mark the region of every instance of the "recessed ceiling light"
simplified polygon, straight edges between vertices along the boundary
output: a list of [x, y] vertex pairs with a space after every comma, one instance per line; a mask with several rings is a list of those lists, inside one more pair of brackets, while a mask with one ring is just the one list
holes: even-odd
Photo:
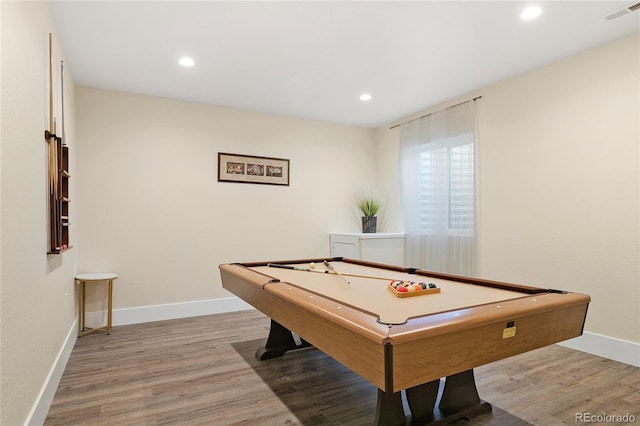
[[521, 13], [520, 17], [524, 20], [528, 20], [533, 19], [539, 16], [542, 12], [541, 8], [534, 6], [532, 6], [527, 8]]
[[179, 60], [179, 64], [185, 67], [191, 67], [195, 65], [195, 63], [192, 58], [186, 57], [184, 57]]
[[372, 99], [372, 97], [371, 95], [367, 93], [363, 93], [360, 97], [360, 100], [364, 101], [368, 101]]

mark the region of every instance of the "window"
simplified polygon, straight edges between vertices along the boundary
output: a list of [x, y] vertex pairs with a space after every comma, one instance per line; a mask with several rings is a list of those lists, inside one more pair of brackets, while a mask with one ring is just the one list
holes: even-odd
[[419, 220], [421, 233], [443, 235], [472, 235], [475, 227], [475, 210], [474, 147], [472, 134], [466, 134], [440, 143], [423, 145], [419, 157]]
[[477, 136], [475, 129], [475, 102], [468, 102], [401, 125], [400, 139], [401, 143], [402, 204], [405, 235], [405, 263], [413, 265], [418, 265], [428, 270], [472, 276], [475, 272], [476, 252], [476, 204], [475, 200]]

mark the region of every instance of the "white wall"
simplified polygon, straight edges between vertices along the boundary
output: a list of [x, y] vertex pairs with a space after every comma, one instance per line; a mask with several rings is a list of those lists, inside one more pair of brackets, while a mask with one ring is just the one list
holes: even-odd
[[397, 128], [393, 130], [389, 130], [389, 126], [377, 129], [376, 130], [375, 136], [376, 140], [376, 187], [384, 198], [382, 223], [383, 223], [387, 232], [403, 232], [401, 204], [400, 177], [400, 173], [398, 169], [399, 159], [399, 153], [398, 136]]
[[[48, 255], [48, 213], [47, 144], [44, 139], [44, 132], [47, 127], [47, 106], [48, 57], [47, 34], [53, 32], [55, 66], [59, 67], [62, 52], [54, 37], [56, 33], [47, 2], [0, 2], [1, 18], [1, 143], [0, 147], [2, 204], [0, 209], [1, 237], [1, 307], [0, 326], [1, 344], [0, 425], [20, 425], [31, 419], [43, 418], [36, 406], [40, 400], [47, 398], [45, 386], [56, 373], [53, 369], [69, 336], [73, 334], [76, 314], [74, 279], [77, 250], [73, 249], [60, 255]], [[74, 174], [75, 162], [73, 155], [75, 147], [74, 122], [74, 95], [70, 69], [65, 67], [65, 123], [67, 131], [66, 143], [70, 146], [71, 154], [70, 168], [72, 175], [70, 186], [70, 197], [73, 203], [76, 197]], [[72, 203], [71, 216], [73, 221], [75, 211]]]
[[483, 101], [482, 152], [481, 163], [484, 168], [480, 208], [483, 213], [481, 243], [481, 271], [485, 274], [526, 279], [536, 284], [586, 293], [593, 297], [586, 326], [589, 331], [640, 343], [640, 309], [639, 168], [638, 157], [640, 137], [638, 122], [640, 115], [638, 92], [640, 71], [639, 39], [636, 35], [493, 88]]
[[[479, 196], [479, 275], [488, 278], [585, 293], [592, 297], [585, 329], [591, 333], [640, 344], [640, 152], [639, 118], [640, 114], [640, 36], [636, 34], [524, 75], [468, 95], [465, 100], [481, 94], [479, 117], [480, 147]], [[390, 130], [388, 126], [377, 130], [378, 152], [399, 150], [398, 129]], [[396, 156], [389, 155], [391, 162], [379, 164], [390, 175], [398, 165]], [[409, 119], [457, 103], [462, 99], [455, 99], [450, 102], [413, 115]], [[395, 217], [400, 217], [397, 203]]]
[[[218, 265], [226, 262], [271, 260], [329, 255], [329, 231], [358, 232], [359, 218], [355, 211], [355, 196], [374, 181], [375, 142], [373, 130], [137, 95], [81, 87], [76, 89], [78, 117], [78, 189], [80, 196], [78, 211], [80, 256], [79, 271], [112, 271], [120, 274], [114, 289], [114, 310], [222, 298], [233, 296], [222, 288]], [[290, 159], [290, 186], [278, 186], [217, 182], [217, 152], [225, 152]], [[90, 295], [89, 311], [101, 310], [101, 295]]]

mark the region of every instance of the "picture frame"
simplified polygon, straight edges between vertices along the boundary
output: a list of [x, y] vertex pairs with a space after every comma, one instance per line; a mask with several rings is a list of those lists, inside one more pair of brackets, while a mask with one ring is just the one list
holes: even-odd
[[289, 186], [289, 169], [290, 163], [289, 159], [227, 153], [222, 153], [218, 152], [218, 182], [248, 183]]

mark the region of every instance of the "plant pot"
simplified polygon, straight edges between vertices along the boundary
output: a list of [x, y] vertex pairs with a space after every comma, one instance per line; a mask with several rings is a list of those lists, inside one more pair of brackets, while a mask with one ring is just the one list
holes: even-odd
[[377, 221], [377, 217], [373, 216], [366, 216], [362, 217], [362, 232], [365, 233], [376, 233]]

